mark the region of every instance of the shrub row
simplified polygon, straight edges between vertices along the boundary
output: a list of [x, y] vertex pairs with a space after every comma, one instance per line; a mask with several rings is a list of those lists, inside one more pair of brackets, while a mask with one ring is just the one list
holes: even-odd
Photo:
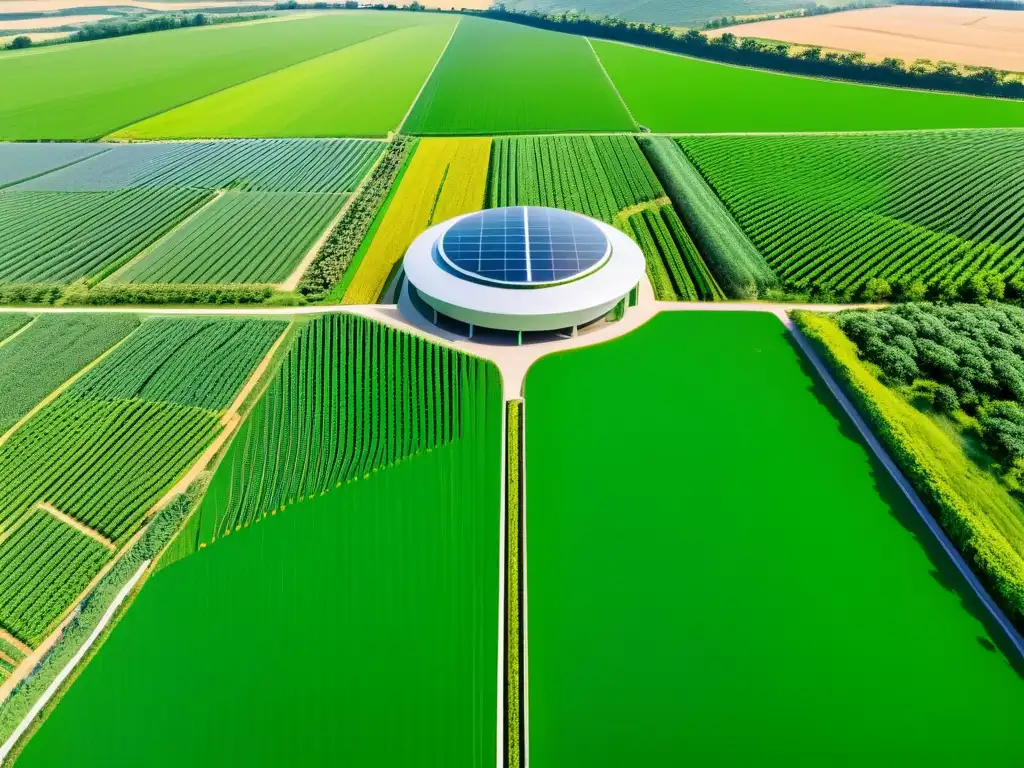
[[521, 419], [522, 401], [514, 400], [507, 404], [506, 516], [507, 520], [507, 594], [506, 617], [507, 663], [507, 742], [509, 768], [519, 768], [521, 761], [521, 706], [520, 653], [521, 628], [520, 617], [521, 604], [520, 563], [520, 522], [522, 511], [522, 494], [520, 475], [522, 465], [521, 442], [523, 432]]
[[352, 201], [344, 214], [325, 242], [300, 282], [299, 292], [311, 300], [321, 300], [341, 280], [370, 228], [393, 183], [401, 168], [412, 145], [412, 141], [403, 136], [395, 136], [360, 192]]

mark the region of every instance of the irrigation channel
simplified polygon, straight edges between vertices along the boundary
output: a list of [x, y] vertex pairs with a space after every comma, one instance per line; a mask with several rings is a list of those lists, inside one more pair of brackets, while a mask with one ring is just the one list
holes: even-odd
[[[526, 405], [524, 386], [527, 373], [535, 362], [553, 353], [595, 345], [627, 335], [662, 313], [690, 312], [763, 313], [774, 315], [786, 328], [833, 397], [944, 552], [997, 625], [1020, 660], [1024, 660], [1024, 639], [997, 605], [930, 514], [920, 498], [801, 332], [794, 325], [787, 313], [798, 308], [828, 313], [858, 307], [875, 308], [881, 305], [836, 305], [741, 302], [656, 302], [648, 281], [642, 281], [638, 303], [618, 321], [600, 324], [580, 335], [524, 344], [520, 346], [490, 344], [449, 333], [426, 322], [409, 322], [410, 313], [400, 310], [405, 292], [397, 305], [314, 306], [270, 308], [65, 308], [5, 307], [3, 311], [22, 311], [33, 314], [94, 312], [101, 313], [136, 313], [150, 316], [175, 315], [295, 316], [334, 313], [357, 314], [494, 362], [501, 371], [505, 404], [502, 428], [502, 472], [498, 642], [497, 768], [530, 763], [529, 661], [527, 545], [526, 472]], [[135, 584], [145, 581], [141, 568], [127, 588], [114, 599], [102, 626], [93, 633], [7, 742], [0, 749], [0, 763], [4, 762], [15, 743], [77, 665]], [[512, 499], [508, 498], [510, 462], [507, 427], [510, 402], [517, 409], [518, 441]], [[511, 734], [509, 712], [519, 712], [520, 733]], [[509, 583], [509, 565], [518, 565], [518, 578]], [[518, 519], [509, 520], [505, 514], [512, 508]], [[509, 662], [510, 644], [515, 670], [511, 673]]]

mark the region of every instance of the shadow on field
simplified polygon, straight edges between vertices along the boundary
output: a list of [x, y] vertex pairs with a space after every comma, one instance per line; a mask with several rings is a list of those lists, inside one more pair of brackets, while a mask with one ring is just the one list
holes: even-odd
[[928, 557], [933, 569], [929, 574], [941, 588], [957, 596], [962, 607], [984, 626], [989, 637], [976, 637], [977, 643], [987, 650], [1000, 652], [1019, 677], [1024, 678], [1024, 662], [1002, 629], [963, 577], [881, 462], [866, 444], [857, 428], [802, 351], [792, 334], [787, 330], [785, 336], [803, 372], [811, 381], [810, 391], [835, 419], [843, 436], [862, 447], [870, 463], [872, 478], [876, 491], [886, 503], [890, 514], [905, 530], [911, 534]]

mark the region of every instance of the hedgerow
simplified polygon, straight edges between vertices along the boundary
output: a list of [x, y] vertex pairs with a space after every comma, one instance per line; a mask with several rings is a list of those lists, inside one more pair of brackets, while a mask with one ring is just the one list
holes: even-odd
[[370, 228], [412, 146], [412, 141], [404, 136], [396, 136], [388, 146], [384, 155], [325, 242], [300, 282], [299, 292], [311, 300], [321, 300], [341, 280]]
[[1018, 628], [1024, 629], [1024, 523], [1020, 506], [994, 477], [977, 466], [966, 456], [962, 447], [934, 421], [880, 381], [870, 367], [858, 357], [856, 346], [832, 319], [818, 314], [799, 311], [792, 313], [795, 323], [815, 345], [843, 386], [942, 527]]

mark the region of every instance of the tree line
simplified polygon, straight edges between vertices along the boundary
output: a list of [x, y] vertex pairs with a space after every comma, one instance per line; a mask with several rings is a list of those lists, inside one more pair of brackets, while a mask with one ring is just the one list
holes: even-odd
[[1024, 98], [1024, 82], [1009, 79], [1005, 72], [991, 68], [982, 68], [962, 74], [954, 63], [940, 62], [933, 66], [921, 59], [908, 66], [902, 59], [888, 57], [879, 62], [866, 61], [864, 53], [823, 52], [820, 47], [808, 47], [793, 55], [788, 43], [766, 44], [751, 38], [740, 40], [730, 32], [712, 40], [696, 29], [678, 31], [668, 26], [639, 22], [630, 22], [611, 17], [594, 17], [572, 12], [550, 14], [538, 11], [514, 11], [501, 5], [485, 11], [463, 12], [539, 28], [629, 43], [710, 60], [789, 73], [886, 85], [1019, 99]]

